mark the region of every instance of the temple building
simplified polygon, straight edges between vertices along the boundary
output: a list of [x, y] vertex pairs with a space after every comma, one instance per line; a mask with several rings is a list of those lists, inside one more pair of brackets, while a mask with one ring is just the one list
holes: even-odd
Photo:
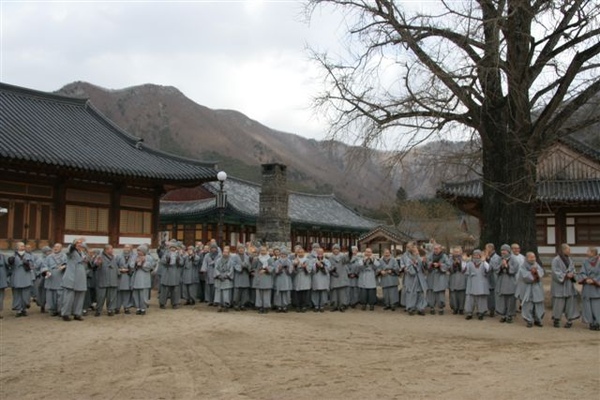
[[57, 242], [67, 242], [84, 235], [90, 245], [111, 244], [117, 246], [128, 244], [150, 243], [154, 246], [158, 244], [159, 199], [168, 190], [180, 187], [194, 187], [216, 179], [214, 165], [175, 156], [145, 147], [142, 140], [122, 130], [98, 111], [88, 100], [61, 96], [0, 83], [0, 209], [4, 215], [0, 215], [0, 249], [12, 248], [17, 241], [24, 241], [36, 249]]
[[329, 250], [333, 244], [338, 243], [345, 249], [357, 243], [359, 236], [376, 226], [377, 222], [364, 217], [342, 203], [332, 195], [319, 195], [287, 191], [285, 183], [285, 166], [281, 164], [266, 164], [262, 166], [263, 178], [263, 186], [236, 178], [229, 178], [225, 181], [226, 203], [222, 211], [216, 206], [220, 183], [208, 182], [194, 189], [181, 189], [170, 192], [164, 196], [160, 203], [160, 229], [166, 233], [164, 237], [175, 238], [187, 244], [197, 241], [205, 242], [213, 238], [217, 239], [219, 219], [222, 214], [224, 244], [231, 245], [248, 241], [266, 243], [273, 241], [289, 243], [293, 245], [300, 244], [306, 248], [316, 241]]
[[[570, 244], [573, 254], [584, 255], [588, 246], [600, 246], [600, 151], [571, 136], [561, 139], [542, 154], [539, 158], [537, 169], [538, 178], [536, 203], [537, 207], [536, 220], [538, 249], [541, 256], [555, 255], [562, 243]], [[444, 184], [437, 194], [455, 205], [465, 212], [482, 219], [482, 182], [478, 180], [468, 182]]]

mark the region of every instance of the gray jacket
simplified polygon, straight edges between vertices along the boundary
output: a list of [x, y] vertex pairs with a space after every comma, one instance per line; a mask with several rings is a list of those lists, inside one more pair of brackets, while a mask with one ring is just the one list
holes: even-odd
[[331, 289], [340, 288], [349, 286], [348, 268], [349, 264], [349, 259], [347, 254], [338, 253], [337, 255], [334, 254], [330, 255], [328, 259], [330, 264], [330, 285]]
[[8, 263], [10, 270], [10, 279], [11, 287], [16, 288], [26, 288], [32, 286], [33, 276], [32, 272], [35, 267], [35, 261], [32, 255], [26, 252], [22, 256], [15, 252], [14, 255], [8, 258]]
[[373, 289], [377, 287], [376, 273], [380, 262], [373, 257], [369, 259], [362, 258], [363, 263], [357, 267], [358, 275], [358, 287], [366, 289]]
[[45, 288], [49, 290], [58, 290], [62, 288], [62, 282], [64, 270], [60, 270], [60, 267], [67, 264], [67, 259], [66, 254], [62, 253], [53, 253], [48, 256], [45, 260], [45, 264], [41, 272], [47, 272], [45, 284]]
[[226, 257], [220, 256], [217, 260], [215, 264], [214, 276], [215, 282], [215, 288], [224, 289], [229, 289], [233, 288], [234, 272], [234, 268], [231, 262], [231, 256]]
[[314, 263], [313, 264], [312, 284], [311, 287], [312, 290], [329, 290], [330, 284], [330, 275], [329, 277], [330, 264], [328, 260], [324, 258], [319, 260], [318, 258], [312, 258], [310, 262]]
[[312, 281], [311, 277], [312, 273], [313, 264], [309, 258], [306, 256], [302, 258], [295, 258], [293, 262], [294, 268], [294, 272], [293, 283], [295, 291], [303, 291], [311, 289]]
[[181, 282], [181, 269], [183, 266], [183, 257], [177, 252], [171, 252], [169, 251], [164, 254], [161, 260], [162, 266], [163, 268], [161, 272], [160, 281], [161, 285], [168, 286], [178, 286]]
[[249, 255], [245, 254], [241, 256], [239, 254], [234, 254], [230, 256], [234, 271], [234, 287], [239, 288], [250, 288], [250, 271], [251, 267]]
[[131, 277], [131, 285], [132, 289], [150, 289], [152, 285], [152, 272], [155, 265], [155, 260], [150, 255], [146, 255], [143, 259], [140, 257], [134, 257], [132, 268], [134, 272]]
[[[544, 302], [544, 292], [542, 282], [542, 278], [544, 274], [544, 270], [536, 263], [531, 266], [528, 262], [524, 262], [519, 269], [519, 278], [523, 284], [523, 288], [521, 300], [524, 302]], [[537, 268], [539, 280], [535, 278], [531, 271], [533, 267]]]
[[469, 261], [462, 269], [467, 277], [466, 294], [469, 295], [489, 295], [489, 283], [486, 275], [489, 273], [489, 264], [481, 260], [478, 266], [474, 261]]
[[383, 258], [379, 259], [379, 265], [377, 269], [377, 273], [380, 278], [380, 285], [382, 288], [391, 287], [398, 287], [399, 283], [399, 275], [400, 269], [396, 259], [392, 257], [388, 259]]
[[[564, 263], [560, 256], [556, 256], [553, 260], [551, 266], [552, 274], [551, 293], [552, 297], [571, 297], [577, 295], [577, 291], [574, 284], [576, 280], [575, 275], [575, 267], [572, 259], [568, 258], [568, 266]], [[566, 279], [566, 273], [573, 273], [573, 279]]]
[[62, 281], [62, 287], [76, 291], [87, 291], [87, 281], [88, 263], [89, 259], [87, 254], [81, 253], [71, 243], [67, 250], [67, 264]]
[[103, 251], [101, 255], [101, 263], [98, 265], [97, 263], [96, 278], [97, 288], [109, 288], [118, 287], [118, 279], [119, 273], [118, 271], [117, 260], [115, 256], [111, 256], [107, 254]]
[[[596, 257], [587, 259], [584, 261], [578, 278], [579, 282], [583, 284], [582, 293], [582, 297], [587, 299], [591, 299], [600, 298], [600, 257], [596, 256]], [[591, 279], [595, 282], [591, 284], [585, 283], [585, 279]]]

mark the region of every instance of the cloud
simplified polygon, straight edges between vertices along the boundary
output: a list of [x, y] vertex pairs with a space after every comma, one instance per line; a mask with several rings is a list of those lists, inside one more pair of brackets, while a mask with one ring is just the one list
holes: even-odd
[[248, 1], [244, 2], [165, 2], [149, 3], [127, 2], [3, 3], [2, 8], [2, 43], [0, 79], [4, 82], [52, 92], [72, 81], [82, 80], [113, 89], [148, 83], [176, 86], [195, 101], [211, 108], [235, 109], [273, 128], [315, 138], [323, 137], [326, 127], [314, 115], [310, 107], [311, 99], [320, 88], [315, 65], [310, 62], [305, 48], [307, 44], [321, 48], [334, 48], [339, 40], [340, 17], [334, 13], [318, 13], [309, 26], [304, 20], [301, 2]]

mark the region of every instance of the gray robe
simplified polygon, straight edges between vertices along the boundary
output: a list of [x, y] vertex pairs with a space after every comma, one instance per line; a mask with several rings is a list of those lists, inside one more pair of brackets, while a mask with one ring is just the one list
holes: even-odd
[[152, 256], [146, 254], [144, 262], [140, 262], [142, 261], [136, 257], [132, 257], [130, 260], [130, 267], [133, 271], [131, 278], [131, 288], [135, 290], [146, 289], [150, 289], [152, 285], [152, 277], [151, 273], [153, 270], [155, 265], [155, 261]]
[[132, 284], [131, 277], [134, 271], [135, 258], [136, 258], [134, 254], [124, 255], [126, 254], [121, 254], [116, 257], [116, 263], [119, 271], [118, 274], [118, 290], [123, 291], [132, 290]]
[[[467, 278], [465, 274], [463, 273], [464, 265], [462, 258], [459, 261], [455, 260], [451, 260], [449, 281], [448, 279], [449, 287], [449, 291], [457, 291], [466, 290], [466, 286]], [[461, 264], [456, 264], [459, 262]]]
[[110, 256], [104, 252], [102, 252], [101, 257], [101, 263], [98, 267], [96, 273], [96, 282], [98, 288], [114, 288], [118, 287], [118, 279], [119, 274], [118, 270], [117, 259], [115, 256]]
[[364, 289], [376, 289], [377, 285], [376, 271], [379, 266], [379, 260], [376, 260], [374, 256], [368, 263], [363, 257], [362, 264], [357, 266], [358, 278], [358, 287]]
[[289, 258], [280, 258], [275, 261], [273, 265], [275, 273], [275, 290], [279, 292], [284, 291], [290, 291], [293, 289], [292, 280], [293, 269], [292, 262]]
[[330, 286], [330, 275], [329, 277], [330, 264], [328, 260], [324, 258], [320, 260], [316, 258], [312, 258], [311, 261], [313, 265], [312, 284], [311, 288], [313, 291], [328, 290]]
[[572, 280], [566, 278], [566, 273], [573, 273], [575, 277], [575, 267], [573, 262], [569, 257], [569, 265], [565, 265], [559, 256], [556, 256], [553, 260], [551, 266], [552, 274], [551, 293], [552, 297], [572, 297], [578, 294], [574, 284], [575, 278]]
[[504, 264], [501, 257], [499, 262], [493, 265], [494, 272], [497, 276], [496, 281], [495, 290], [498, 295], [515, 295], [516, 291], [516, 280], [520, 265], [519, 266], [518, 261], [514, 256], [509, 256]]
[[[600, 327], [600, 256], [595, 256], [597, 257], [587, 259], [584, 261], [580, 272], [577, 278], [579, 282], [583, 285], [581, 295], [582, 293], [582, 302], [583, 320], [591, 326]], [[592, 279], [594, 283], [590, 284], [585, 282], [588, 279]]]
[[162, 263], [163, 269], [161, 273], [161, 285], [166, 286], [179, 286], [181, 282], [181, 270], [183, 266], [183, 257], [177, 252], [166, 252], [163, 256], [161, 261]]
[[347, 254], [338, 253], [337, 255], [331, 254], [328, 258], [330, 265], [330, 289], [343, 288], [349, 286], [348, 269], [349, 260]]
[[215, 264], [214, 276], [215, 280], [215, 289], [224, 290], [233, 288], [234, 270], [231, 260], [231, 256], [227, 257], [220, 256]]
[[297, 264], [294, 264], [294, 269], [295, 273], [293, 279], [294, 291], [303, 291], [311, 289], [312, 282], [312, 278], [313, 264], [307, 256], [304, 257], [295, 259], [294, 262], [295, 263], [297, 259]]
[[75, 249], [73, 245], [70, 245], [67, 251], [67, 266], [64, 273], [61, 286], [64, 288], [83, 292], [87, 291], [87, 281], [88, 261], [88, 257], [85, 253], [81, 253]]
[[254, 272], [253, 287], [254, 289], [265, 290], [273, 288], [273, 261], [271, 257], [264, 257], [258, 256], [253, 260], [253, 264], [252, 268]]
[[489, 293], [489, 283], [487, 277], [489, 270], [489, 265], [486, 261], [481, 261], [478, 268], [473, 261], [469, 261], [462, 269], [467, 277], [466, 294], [474, 296], [487, 296]]
[[7, 288], [9, 283], [8, 278], [7, 264], [6, 259], [4, 255], [0, 254], [0, 290]]
[[[428, 284], [430, 285], [430, 289], [434, 292], [441, 292], [445, 291], [448, 287], [448, 272], [451, 263], [449, 257], [445, 254], [441, 253], [438, 259], [433, 252], [428, 258], [428, 271], [429, 269]], [[439, 264], [439, 267], [434, 267], [433, 263]]]
[[13, 256], [9, 257], [9, 263], [11, 279], [10, 277], [11, 288], [18, 289], [28, 288], [32, 286], [33, 278], [32, 271], [34, 271], [35, 265], [35, 261], [32, 255], [26, 252], [22, 256], [15, 252]]
[[[395, 258], [391, 257], [388, 259], [383, 258], [379, 259], [379, 265], [377, 268], [377, 274], [380, 276], [379, 281], [381, 287], [384, 288], [392, 287], [397, 289], [399, 282], [399, 277], [400, 268]], [[385, 274], [381, 275], [383, 271]]]
[[[542, 283], [542, 278], [545, 270], [536, 263], [532, 266], [528, 262], [524, 262], [519, 269], [519, 278], [523, 284], [524, 290], [523, 288], [521, 300], [524, 302], [543, 303], [544, 299], [544, 291]], [[537, 267], [539, 279], [537, 281], [531, 272], [532, 267]]]
[[45, 258], [45, 267], [41, 270], [49, 273], [46, 279], [45, 286], [46, 290], [60, 290], [62, 287], [62, 281], [64, 272], [59, 269], [60, 266], [67, 264], [67, 258], [65, 254], [61, 252], [62, 253], [54, 253]]
[[250, 259], [248, 255], [244, 253], [242, 257], [238, 254], [234, 254], [230, 256], [231, 260], [234, 270], [234, 287], [239, 288], [250, 288], [250, 271], [251, 267], [250, 263]]

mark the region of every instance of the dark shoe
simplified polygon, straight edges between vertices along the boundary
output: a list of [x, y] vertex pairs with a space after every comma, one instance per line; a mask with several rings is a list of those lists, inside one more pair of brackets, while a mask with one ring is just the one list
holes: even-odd
[[74, 316], [74, 320], [79, 321], [83, 321], [84, 319], [83, 320], [82, 316]]
[[61, 314], [57, 312], [52, 312], [51, 315], [53, 317], [59, 316]]
[[62, 320], [65, 321], [71, 321], [71, 318], [68, 316], [62, 316]]
[[370, 307], [370, 311], [374, 311], [375, 307], [376, 306], [371, 305]]
[[364, 311], [366, 310], [366, 305], [364, 305], [360, 308]]
[[460, 310], [458, 311], [459, 315], [464, 315], [464, 310]]
[[508, 321], [507, 320], [506, 317], [501, 317], [499, 321], [500, 323], [504, 323]]
[[146, 315], [146, 310], [141, 310], [140, 316], [141, 315]]
[[409, 310], [408, 313], [409, 316], [414, 316], [415, 312], [413, 310]]
[[528, 321], [526, 326], [528, 327], [526, 328], [531, 328], [533, 325], [533, 323], [529, 321]]
[[491, 318], [495, 317], [495, 311], [490, 311], [489, 313], [489, 317]]
[[343, 313], [344, 311], [345, 313], [346, 308], [342, 306], [342, 307], [339, 308], [339, 311]]
[[282, 309], [283, 313], [287, 313], [288, 312], [288, 308], [286, 307], [285, 307]]
[[458, 310], [452, 310], [452, 314], [455, 315], [457, 315], [458, 314]]
[[534, 325], [538, 327], [543, 327], [543, 325], [541, 321], [536, 321], [535, 320]]
[[420, 316], [424, 316], [425, 315], [424, 311], [417, 311], [417, 314]]
[[131, 314], [131, 313], [129, 309], [125, 309], [124, 314]]
[[135, 314], [137, 315], [141, 315], [142, 313], [143, 312], [139, 309], [137, 309]]
[[172, 308], [175, 309], [179, 309], [179, 305], [175, 304], [177, 305], [173, 305]]
[[484, 315], [482, 314], [478, 314], [478, 320], [483, 320], [484, 319]]
[[101, 313], [99, 312], [97, 312], [93, 315], [96, 317], [100, 317], [101, 315]]
[[110, 311], [106, 314], [110, 317], [114, 316], [114, 312], [112, 311]]
[[220, 313], [223, 312], [224, 309], [221, 307], [216, 311]]
[[444, 310], [439, 310], [438, 313], [438, 315], [444, 315]]
[[511, 323], [513, 322], [513, 318], [511, 317], [507, 317], [506, 319], [506, 323]]
[[46, 313], [45, 307], [43, 305], [40, 310], [42, 314], [43, 313]]
[[465, 318], [466, 320], [470, 320], [474, 317], [473, 316], [469, 314], [468, 315], [467, 314]]
[[568, 328], [567, 329], [571, 328], [573, 324], [571, 323], [573, 322], [568, 321], [570, 322], [565, 323], [564, 328]]
[[558, 328], [560, 327], [560, 320], [555, 319], [553, 322], [553, 327]]
[[27, 315], [23, 310], [22, 312], [20, 312], [16, 313], [15, 317], [18, 318], [23, 317]]
[[165, 305], [160, 305], [159, 308], [162, 309], [166, 309]]
[[82, 314], [85, 316], [86, 314], [87, 316], [88, 311], [87, 310], [83, 310]]
[[435, 309], [431, 309], [430, 311], [430, 315], [435, 315]]

